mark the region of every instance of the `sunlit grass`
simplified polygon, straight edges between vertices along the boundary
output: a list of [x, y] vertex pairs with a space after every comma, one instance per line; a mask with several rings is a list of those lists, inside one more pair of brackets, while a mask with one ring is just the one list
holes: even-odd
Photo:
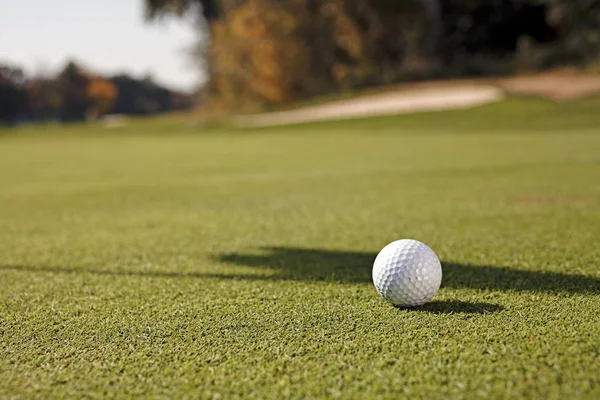
[[[49, 397], [278, 398], [340, 397], [345, 398], [598, 398], [600, 394], [600, 118], [597, 99], [566, 105], [515, 97], [509, 101], [472, 110], [256, 130], [209, 128], [170, 119], [134, 121], [113, 130], [94, 125], [17, 128], [0, 136], [0, 397]], [[385, 304], [369, 281], [373, 256], [389, 241], [407, 237], [424, 241], [437, 252], [444, 266], [444, 282], [433, 303], [418, 311], [402, 311]]]

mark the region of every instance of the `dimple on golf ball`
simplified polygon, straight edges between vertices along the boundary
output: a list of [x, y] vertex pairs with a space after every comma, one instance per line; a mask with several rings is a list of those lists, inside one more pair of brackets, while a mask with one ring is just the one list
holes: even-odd
[[384, 247], [378, 254], [374, 262], [372, 274], [374, 284], [379, 294], [387, 301], [398, 307], [417, 307], [430, 301], [438, 291], [442, 280], [442, 267], [439, 259], [432, 249], [423, 243], [410, 239], [401, 239], [393, 242]]

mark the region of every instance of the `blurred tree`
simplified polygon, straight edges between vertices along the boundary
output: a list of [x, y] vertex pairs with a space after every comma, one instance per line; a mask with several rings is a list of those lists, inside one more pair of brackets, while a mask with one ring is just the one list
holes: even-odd
[[279, 103], [334, 90], [436, 76], [458, 76], [512, 72], [518, 67], [524, 37], [539, 48], [550, 49], [532, 66], [536, 68], [600, 57], [600, 0], [286, 0], [145, 0], [150, 19], [171, 14], [181, 16], [190, 13], [207, 24], [211, 39], [208, 51], [197, 52], [199, 57], [205, 57], [210, 89], [227, 102], [239, 106], [251, 101]]
[[27, 98], [25, 90], [25, 77], [23, 71], [19, 68], [7, 65], [0, 65], [0, 121], [11, 124], [16, 122], [18, 118], [22, 116], [26, 112], [27, 102]]
[[307, 74], [308, 69], [307, 60], [308, 51], [300, 36], [298, 16], [289, 9], [271, 5], [269, 0], [255, 0], [247, 2], [229, 13], [224, 19], [213, 24], [213, 44], [209, 53], [213, 69], [213, 78], [218, 92], [233, 103], [258, 98], [274, 103], [280, 103], [290, 100], [300, 88], [298, 84]]
[[549, 3], [552, 7], [554, 12], [552, 16], [562, 31], [567, 33], [566, 48], [567, 55], [584, 61], [592, 57], [600, 57], [600, 1], [596, 0], [555, 0], [557, 1], [546, 0], [545, 3]]
[[219, 0], [145, 0], [147, 17], [154, 18], [173, 14], [180, 17], [189, 12], [194, 12], [202, 15], [205, 19], [210, 20], [217, 18], [220, 14]]
[[64, 121], [77, 121], [84, 120], [86, 117], [89, 101], [86, 91], [88, 83], [91, 78], [90, 74], [86, 72], [74, 62], [69, 62], [62, 72], [58, 75], [58, 85], [61, 95], [62, 108], [61, 111], [61, 119]]
[[[284, 2], [271, 0], [223, 0], [212, 4], [217, 12], [204, 16], [210, 23], [211, 43], [206, 54], [211, 88], [226, 101], [239, 106], [248, 102], [281, 103], [308, 96], [329, 91], [337, 86], [351, 87], [391, 82], [398, 79], [402, 64], [409, 54], [425, 55], [423, 38], [428, 34], [426, 12], [423, 0], [320, 0], [289, 0]], [[156, 14], [172, 13], [176, 15], [205, 10], [197, 2], [164, 0], [159, 2], [146, 1], [148, 8]]]
[[159, 85], [149, 76], [139, 79], [124, 75], [108, 78], [94, 74], [73, 62], [69, 62], [57, 76], [40, 76], [28, 79], [21, 69], [13, 66], [0, 64], [0, 122], [12, 124], [21, 121], [45, 121], [50, 120], [81, 121], [89, 117], [93, 118], [109, 112], [128, 114], [150, 114], [178, 110], [190, 109], [195, 105], [196, 95], [173, 91]]
[[174, 96], [175, 92], [169, 90], [155, 83], [151, 77], [146, 77], [142, 79], [137, 79], [128, 75], [122, 74], [110, 78], [111, 83], [114, 85], [118, 94], [114, 103], [110, 110], [111, 113], [144, 115], [169, 111], [175, 109], [182, 109], [192, 107], [193, 103], [192, 96], [180, 94]]
[[465, 51], [469, 53], [487, 52], [492, 53], [510, 53], [516, 50], [519, 37], [528, 36], [539, 42], [555, 41], [558, 37], [556, 30], [550, 26], [546, 17], [547, 11], [547, 5], [541, 2], [530, 2], [526, 0], [497, 0], [489, 2], [479, 1], [454, 1], [450, 0], [443, 3], [443, 14], [446, 37], [451, 37], [451, 41], [446, 43], [452, 51]]
[[34, 78], [28, 82], [26, 87], [29, 111], [29, 119], [38, 120], [59, 119], [62, 107], [62, 97], [57, 81], [49, 78]]
[[200, 97], [198, 93], [183, 93], [176, 91], [172, 91], [170, 94], [170, 110], [178, 111], [192, 109], [197, 102], [199, 97]]
[[117, 87], [110, 81], [101, 77], [97, 76], [89, 80], [86, 89], [86, 93], [89, 105], [88, 114], [94, 118], [96, 118], [110, 110], [117, 98]]

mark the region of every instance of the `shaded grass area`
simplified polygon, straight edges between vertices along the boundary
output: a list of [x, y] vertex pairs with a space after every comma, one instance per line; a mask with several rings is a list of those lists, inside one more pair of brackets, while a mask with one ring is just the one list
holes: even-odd
[[[116, 270], [96, 268], [85, 268], [85, 273], [101, 275], [114, 275], [165, 278], [206, 278], [260, 280], [260, 279], [275, 280], [325, 281], [367, 283], [371, 282], [371, 273], [370, 268], [377, 254], [282, 248], [272, 248], [270, 254], [263, 256], [240, 254], [222, 254], [216, 258], [218, 262], [251, 267], [268, 267], [279, 272], [269, 276], [245, 274], [198, 273], [190, 272], [185, 273], [135, 270]], [[540, 272], [493, 266], [460, 264], [443, 261], [444, 277], [444, 287], [537, 292], [578, 292], [590, 294], [600, 294], [600, 278], [577, 275], [548, 272]], [[72, 268], [45, 266], [0, 265], [0, 270], [5, 270], [75, 274], [83, 272], [81, 268]]]
[[[373, 264], [377, 253], [340, 252], [336, 251], [276, 247], [267, 249], [265, 254], [260, 255], [244, 254], [222, 254], [217, 257], [219, 261], [247, 266], [260, 267], [266, 266], [283, 271], [279, 276], [295, 279], [324, 280], [330, 279], [345, 282], [371, 282], [371, 271], [369, 267]], [[600, 294], [600, 278], [550, 272], [522, 270], [495, 266], [461, 264], [442, 261], [444, 274], [443, 286], [448, 287], [505, 290], [545, 291], [558, 292], [586, 292], [592, 294]]]
[[[598, 398], [600, 390], [600, 252], [600, 118], [597, 98], [565, 105], [515, 97], [509, 101], [468, 111], [426, 114], [260, 130], [205, 128], [167, 120], [137, 121], [117, 130], [91, 126], [17, 128], [0, 136], [0, 397], [297, 398]], [[384, 303], [371, 284], [371, 266], [377, 252], [387, 243], [407, 236], [429, 244], [443, 261], [442, 287], [432, 302], [418, 309], [401, 310]]]

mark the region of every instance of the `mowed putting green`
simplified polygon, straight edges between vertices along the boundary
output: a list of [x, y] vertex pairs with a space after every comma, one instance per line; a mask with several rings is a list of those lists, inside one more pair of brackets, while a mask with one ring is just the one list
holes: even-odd
[[[0, 397], [5, 398], [236, 398], [566, 398], [600, 398], [600, 99], [561, 105], [530, 99], [514, 99], [472, 110], [256, 130], [194, 127], [170, 120], [141, 121], [110, 130], [97, 127], [28, 127], [0, 132]], [[426, 242], [443, 261], [442, 287], [429, 305], [413, 311], [395, 309], [380, 298], [371, 282], [372, 261], [383, 245], [402, 237]]]

